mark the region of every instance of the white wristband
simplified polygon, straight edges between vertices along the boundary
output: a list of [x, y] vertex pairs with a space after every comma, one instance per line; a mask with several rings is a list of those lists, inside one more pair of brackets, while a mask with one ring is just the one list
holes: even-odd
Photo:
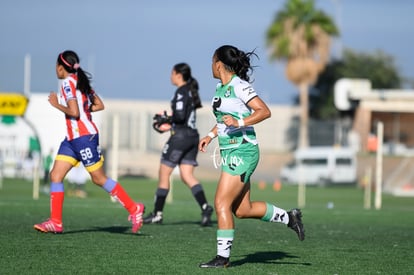
[[238, 120], [238, 123], [239, 127], [244, 127], [245, 125], [244, 121], [245, 120], [242, 119]]
[[213, 139], [217, 136], [212, 132], [209, 132], [208, 135], [208, 136]]

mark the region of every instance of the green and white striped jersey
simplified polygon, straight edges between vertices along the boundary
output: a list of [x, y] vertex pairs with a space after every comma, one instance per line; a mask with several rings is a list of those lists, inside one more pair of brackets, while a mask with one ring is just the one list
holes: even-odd
[[218, 138], [220, 149], [229, 149], [238, 147], [244, 140], [257, 145], [256, 135], [253, 126], [248, 126], [237, 128], [232, 126], [228, 127], [223, 123], [222, 118], [225, 115], [230, 115], [238, 120], [247, 117], [253, 112], [247, 105], [250, 100], [257, 96], [257, 94], [251, 84], [234, 75], [229, 83], [225, 85], [218, 83], [216, 89], [215, 95], [212, 101], [213, 112], [216, 118], [218, 133]]

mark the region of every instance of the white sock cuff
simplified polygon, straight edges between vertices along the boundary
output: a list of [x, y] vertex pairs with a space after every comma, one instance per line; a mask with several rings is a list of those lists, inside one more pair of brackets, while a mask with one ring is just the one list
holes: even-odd
[[287, 214], [286, 210], [279, 208], [273, 205], [273, 214], [271, 220], [271, 222], [279, 222], [281, 223], [288, 224], [289, 220], [288, 214]]

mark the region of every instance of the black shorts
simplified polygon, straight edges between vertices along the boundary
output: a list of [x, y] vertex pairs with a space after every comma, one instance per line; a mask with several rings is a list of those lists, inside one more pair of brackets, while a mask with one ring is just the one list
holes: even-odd
[[197, 160], [196, 160], [198, 152], [199, 135], [197, 131], [189, 128], [179, 129], [174, 131], [163, 148], [161, 158], [161, 163], [173, 168], [180, 164], [187, 164], [195, 166], [198, 166]]

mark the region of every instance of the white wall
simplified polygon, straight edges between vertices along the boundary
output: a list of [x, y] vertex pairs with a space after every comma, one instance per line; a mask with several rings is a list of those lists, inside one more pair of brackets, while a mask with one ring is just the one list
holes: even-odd
[[[159, 134], [152, 129], [152, 118], [155, 113], [165, 110], [170, 110], [170, 101], [144, 101], [124, 100], [104, 99], [105, 110], [93, 114], [95, 121], [100, 129], [100, 144], [106, 151], [105, 160], [108, 171], [113, 170], [111, 166], [113, 162], [111, 149], [112, 143], [112, 121], [115, 114], [120, 116], [120, 149], [118, 156], [120, 175], [124, 173], [141, 174], [156, 176], [158, 168], [161, 149], [168, 137], [169, 133]], [[32, 93], [25, 117], [36, 129], [40, 139], [43, 155], [47, 154], [51, 148], [56, 152], [66, 133], [66, 127], [63, 113], [52, 107], [48, 101], [48, 93]], [[272, 117], [256, 126], [261, 151], [273, 154], [280, 152], [287, 152], [292, 141], [286, 136], [287, 129], [291, 126], [292, 117], [297, 116], [299, 109], [295, 107], [271, 105]], [[13, 146], [27, 152], [29, 137], [34, 135], [33, 131], [20, 118], [17, 124], [10, 126], [0, 124], [0, 149], [4, 150], [13, 145], [4, 141], [14, 140]], [[197, 126], [201, 136], [205, 135], [215, 123], [209, 102], [203, 102], [203, 107], [197, 111]], [[211, 153], [199, 155], [201, 167], [205, 163], [211, 166], [212, 158]]]

